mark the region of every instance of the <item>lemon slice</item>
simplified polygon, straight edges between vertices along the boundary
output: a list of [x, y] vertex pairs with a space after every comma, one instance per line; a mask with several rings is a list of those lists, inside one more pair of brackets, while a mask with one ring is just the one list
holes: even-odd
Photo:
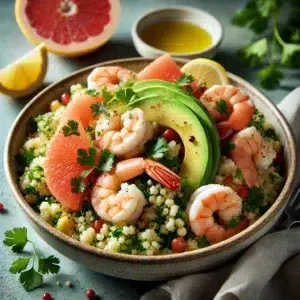
[[225, 69], [218, 63], [212, 60], [203, 58], [199, 58], [190, 61], [184, 65], [181, 69], [182, 72], [193, 76], [198, 84], [205, 82], [208, 87], [218, 84], [218, 85], [223, 84], [229, 84], [229, 80]]
[[47, 51], [45, 46], [46, 45], [42, 44], [37, 47], [13, 63], [4, 68], [0, 70], [0, 92], [14, 97], [21, 97], [26, 96], [36, 91], [43, 82], [47, 69], [47, 64], [48, 60]]

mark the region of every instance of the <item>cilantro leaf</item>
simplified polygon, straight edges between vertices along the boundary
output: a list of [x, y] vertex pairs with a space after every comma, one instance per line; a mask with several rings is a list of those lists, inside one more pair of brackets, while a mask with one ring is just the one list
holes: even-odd
[[216, 110], [222, 115], [227, 115], [228, 117], [229, 113], [227, 104], [225, 100], [222, 99], [216, 102]]
[[202, 235], [204, 236], [198, 237], [196, 238], [198, 245], [199, 248], [204, 248], [210, 246], [210, 244], [206, 236], [207, 235]]
[[15, 228], [9, 231], [6, 231], [5, 233], [5, 237], [4, 242], [3, 240], [4, 245], [11, 247], [12, 245], [12, 251], [18, 253], [22, 252], [28, 241], [27, 236], [27, 228], [23, 227], [21, 228]]
[[38, 261], [38, 271], [43, 274], [49, 274], [47, 273], [56, 274], [59, 272], [60, 268], [59, 264], [60, 262], [60, 260], [56, 257], [52, 255], [46, 258], [40, 258]]
[[87, 94], [93, 97], [96, 97], [100, 94], [94, 89], [88, 89], [87, 91], [86, 89], [86, 94]]
[[[295, 59], [298, 54], [300, 57], [300, 44], [296, 44], [286, 43], [283, 47], [282, 55], [281, 58], [281, 62], [283, 65], [292, 66]], [[299, 34], [300, 36], [300, 31]]]
[[122, 228], [118, 228], [114, 230], [111, 234], [113, 237], [120, 237], [123, 233], [123, 232]]
[[235, 144], [231, 141], [229, 141], [223, 144], [225, 145], [222, 148], [222, 154], [227, 155], [233, 150], [236, 148]]
[[273, 13], [277, 11], [280, 7], [282, 3], [282, 1], [280, 0], [256, 0], [256, 6], [258, 11], [262, 17], [268, 17]]
[[93, 116], [95, 117], [108, 112], [108, 109], [106, 105], [102, 103], [98, 103], [100, 102], [94, 104], [93, 103], [90, 107], [92, 111]]
[[271, 89], [275, 88], [280, 84], [280, 80], [284, 77], [282, 72], [278, 70], [278, 68], [273, 64], [272, 64], [268, 66], [260, 71], [259, 70], [258, 77], [262, 86], [267, 89]]
[[241, 169], [239, 168], [238, 167], [236, 171], [235, 178], [236, 178], [240, 180], [244, 179], [243, 178], [243, 174]]
[[237, 216], [239, 217], [236, 217], [230, 220], [231, 221], [227, 223], [226, 226], [228, 228], [234, 228], [238, 226], [238, 225], [241, 221], [241, 217]]
[[19, 258], [12, 263], [10, 269], [9, 268], [10, 273], [14, 274], [19, 273], [26, 269], [30, 260], [30, 258], [24, 257], [23, 258]]
[[119, 102], [123, 102], [127, 104], [131, 101], [136, 97], [136, 94], [133, 89], [128, 87], [129, 88], [120, 88], [116, 91], [114, 99], [115, 100]]
[[160, 163], [164, 165], [176, 173], [178, 173], [180, 169], [180, 162], [179, 157], [175, 156], [173, 157], [165, 157], [161, 159], [160, 158]]
[[243, 60], [247, 65], [251, 66], [255, 66], [263, 63], [263, 61], [267, 54], [268, 48], [268, 42], [266, 38], [263, 38], [244, 48], [239, 52]]
[[158, 160], [163, 158], [167, 156], [169, 149], [169, 145], [167, 141], [162, 137], [158, 137], [160, 138], [154, 138], [150, 140], [145, 143], [146, 152], [146, 156], [155, 160]]
[[33, 290], [42, 285], [43, 281], [43, 276], [39, 273], [35, 271], [33, 267], [32, 268], [26, 271], [21, 272], [19, 279], [20, 282], [23, 286], [25, 290], [29, 292]]
[[108, 91], [106, 85], [103, 89], [102, 87], [101, 93], [103, 98], [104, 98], [105, 102], [106, 102], [110, 101], [113, 97], [113, 95], [109, 92]]
[[80, 165], [84, 165], [95, 166], [95, 161], [97, 153], [96, 149], [92, 147], [89, 147], [88, 150], [80, 148], [77, 151], [77, 161]]
[[84, 191], [86, 187], [85, 183], [83, 182], [83, 178], [80, 176], [76, 177], [71, 178], [71, 181], [72, 193], [78, 194], [77, 193], [85, 192]]
[[254, 213], [258, 215], [260, 214], [260, 209], [264, 207], [265, 206], [264, 201], [264, 194], [263, 189], [255, 187], [249, 190], [248, 195], [244, 201], [243, 202], [243, 211], [250, 212]]
[[69, 136], [74, 135], [79, 136], [80, 134], [78, 130], [78, 122], [73, 120], [69, 120], [67, 123], [67, 125], [63, 126], [62, 129], [64, 136]]
[[184, 86], [189, 84], [195, 81], [195, 79], [192, 75], [188, 75], [184, 73], [176, 80], [176, 84], [180, 86]]
[[105, 149], [104, 149], [101, 154], [99, 160], [97, 167], [100, 171], [106, 172], [111, 171], [112, 168], [115, 160], [115, 155], [110, 152], [109, 150]]

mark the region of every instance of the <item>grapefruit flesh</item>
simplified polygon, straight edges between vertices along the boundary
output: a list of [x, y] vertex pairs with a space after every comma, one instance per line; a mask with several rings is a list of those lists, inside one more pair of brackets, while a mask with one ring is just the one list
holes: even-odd
[[[69, 103], [63, 115], [58, 128], [58, 131], [48, 145], [47, 149], [46, 158], [44, 169], [47, 186], [54, 197], [65, 207], [73, 211], [78, 211], [81, 207], [83, 193], [72, 193], [71, 178], [80, 176], [82, 172], [88, 169], [88, 166], [83, 166], [77, 163], [77, 152], [79, 148], [87, 149], [90, 145], [85, 129], [93, 118], [90, 105], [98, 102], [102, 102], [102, 98], [98, 97], [92, 97], [88, 95], [79, 95], [74, 97], [73, 101]], [[69, 120], [76, 120], [78, 123], [79, 136], [76, 135], [66, 136], [62, 133], [61, 129]]]
[[15, 13], [18, 25], [27, 38], [36, 44], [45, 43], [49, 51], [65, 56], [75, 56], [84, 54], [92, 51], [104, 44], [114, 33], [120, 20], [120, 0], [23, 0], [16, 0]]

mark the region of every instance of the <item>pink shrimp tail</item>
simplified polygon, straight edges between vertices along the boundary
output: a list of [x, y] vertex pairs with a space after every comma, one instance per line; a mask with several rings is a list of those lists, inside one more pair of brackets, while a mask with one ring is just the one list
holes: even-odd
[[153, 161], [149, 159], [145, 159], [145, 171], [150, 177], [154, 179], [160, 183], [164, 186], [172, 190], [178, 190], [178, 189], [180, 185], [180, 177], [175, 173], [163, 165], [157, 162]]
[[245, 101], [238, 103], [234, 104], [233, 109], [233, 111], [228, 121], [230, 128], [234, 130], [240, 130], [247, 126], [251, 120], [255, 110], [254, 105], [253, 107], [249, 101]]

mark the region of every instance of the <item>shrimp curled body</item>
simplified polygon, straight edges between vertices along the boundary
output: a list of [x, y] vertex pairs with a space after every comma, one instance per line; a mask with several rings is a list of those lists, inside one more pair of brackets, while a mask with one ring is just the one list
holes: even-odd
[[88, 89], [94, 89], [99, 92], [103, 87], [106, 87], [109, 92], [116, 90], [120, 84], [126, 83], [126, 82], [135, 78], [135, 74], [130, 70], [117, 66], [111, 66], [107, 67], [100, 67], [96, 68], [91, 72], [87, 78], [87, 81]]
[[144, 112], [138, 108], [122, 113], [121, 117], [117, 112], [112, 111], [108, 114], [102, 114], [96, 122], [96, 145], [101, 149], [107, 149], [116, 155], [120, 157], [130, 158], [142, 154], [145, 142], [153, 137], [153, 127], [145, 118]]
[[[228, 232], [226, 228], [221, 223], [225, 225], [229, 223], [235, 217], [241, 216], [242, 200], [234, 190], [229, 187], [216, 184], [209, 184], [199, 188], [191, 195], [190, 202], [187, 208], [187, 213], [192, 231], [198, 236], [206, 235], [206, 236], [210, 243], [216, 243], [229, 237], [234, 232]], [[216, 213], [218, 216], [218, 224], [214, 217]]]
[[135, 184], [131, 184], [123, 183], [138, 176], [145, 172], [152, 178], [159, 182], [168, 188], [175, 190], [180, 186], [180, 177], [176, 174], [164, 166], [154, 161], [140, 157], [124, 160], [118, 163], [112, 172], [107, 172], [102, 174], [98, 177], [92, 190], [91, 201], [93, 207], [98, 215], [104, 220], [118, 224], [130, 223], [135, 221], [142, 213], [143, 209], [147, 202], [142, 192], [137, 187]]
[[231, 157], [237, 166], [237, 167], [241, 169], [246, 182], [249, 187], [258, 186], [260, 185], [259, 178], [257, 170], [264, 170], [268, 168], [271, 164], [276, 156], [276, 152], [273, 147], [273, 144], [267, 141], [263, 138], [258, 130], [253, 126], [245, 129], [237, 133], [232, 140], [235, 145], [235, 149], [231, 151]]

